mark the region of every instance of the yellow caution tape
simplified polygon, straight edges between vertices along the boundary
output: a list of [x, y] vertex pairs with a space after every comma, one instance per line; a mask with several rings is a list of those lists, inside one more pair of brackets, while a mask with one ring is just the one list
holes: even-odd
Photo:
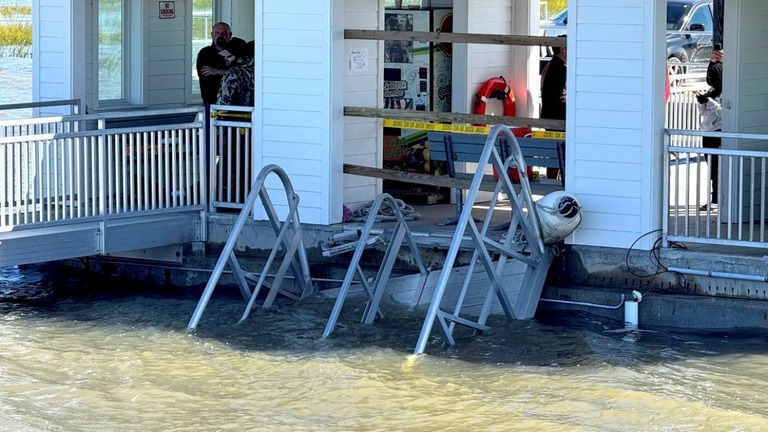
[[383, 122], [384, 127], [425, 130], [443, 132], [453, 132], [473, 134], [480, 134], [487, 135], [490, 131], [490, 126], [485, 126], [463, 125], [451, 124], [433, 123], [429, 122], [391, 119], [384, 119]]
[[565, 133], [558, 131], [553, 131], [533, 130], [532, 133], [534, 138], [549, 139], [565, 140]]
[[241, 118], [251, 120], [251, 112], [223, 111], [217, 111], [215, 112], [211, 112], [211, 118], [217, 119], [222, 118]]

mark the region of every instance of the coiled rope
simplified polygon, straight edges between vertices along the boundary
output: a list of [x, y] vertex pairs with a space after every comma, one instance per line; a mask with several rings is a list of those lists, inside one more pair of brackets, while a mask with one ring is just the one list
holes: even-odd
[[[388, 222], [397, 221], [396, 210], [392, 208], [389, 201], [382, 201], [375, 218], [375, 222]], [[409, 221], [417, 220], [421, 219], [421, 215], [410, 206], [400, 199], [396, 199], [395, 202], [397, 206], [403, 216], [404, 220]], [[373, 205], [373, 201], [371, 201], [362, 205], [353, 212], [352, 220], [355, 222], [365, 222], [369, 215]]]

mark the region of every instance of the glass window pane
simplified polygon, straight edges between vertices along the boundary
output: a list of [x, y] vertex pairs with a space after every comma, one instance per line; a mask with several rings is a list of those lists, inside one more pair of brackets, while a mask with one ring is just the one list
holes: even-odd
[[192, 29], [192, 51], [190, 68], [192, 79], [192, 95], [196, 98], [200, 97], [199, 79], [197, 73], [196, 67], [197, 55], [200, 50], [211, 43], [211, 34], [213, 23], [213, 0], [193, 0], [193, 6]]
[[122, 0], [98, 0], [98, 100], [123, 100], [123, 95], [123, 11]]

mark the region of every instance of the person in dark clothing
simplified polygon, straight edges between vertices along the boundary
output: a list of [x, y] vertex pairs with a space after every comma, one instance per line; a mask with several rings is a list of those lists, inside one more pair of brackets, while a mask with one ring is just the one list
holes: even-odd
[[553, 56], [544, 70], [542, 76], [541, 94], [542, 99], [541, 118], [565, 120], [566, 116], [566, 105], [565, 101], [566, 85], [566, 74], [567, 70], [566, 63], [567, 48], [553, 47]]
[[223, 56], [227, 64], [228, 70], [222, 78], [216, 104], [223, 105], [254, 106], [254, 101], [253, 97], [254, 89], [254, 59], [253, 44], [249, 43], [237, 38], [234, 38], [226, 44], [226, 49], [218, 54]]
[[[553, 47], [553, 56], [542, 73], [541, 88], [541, 94], [542, 104], [540, 117], [543, 119], [549, 119], [566, 120], [566, 83], [567, 67], [566, 63], [567, 55], [567, 49], [564, 47]], [[560, 169], [554, 168], [547, 168], [547, 178], [554, 179], [558, 177]]]
[[[722, 93], [722, 65], [723, 52], [721, 46], [715, 46], [708, 65], [706, 77], [707, 84], [711, 86], [707, 91], [696, 96], [699, 103], [706, 105], [711, 99], [719, 105], [719, 100]], [[719, 161], [719, 157], [712, 154], [709, 168], [711, 183], [711, 193], [710, 204], [717, 204], [719, 195], [718, 183]], [[706, 124], [702, 124], [702, 129], [710, 131], [721, 131], [721, 118], [717, 114], [717, 118], [713, 120], [705, 118]], [[721, 148], [721, 138], [717, 137], [702, 137], [702, 144], [704, 148]], [[704, 211], [711, 207], [707, 204], [703, 204], [699, 210]]]
[[723, 43], [723, 28], [724, 14], [723, 10], [724, 4], [724, 0], [714, 0], [712, 5], [713, 19], [713, 31], [712, 40], [713, 46], [719, 44], [721, 47]]
[[203, 102], [207, 105], [215, 104], [216, 102], [222, 78], [227, 69], [225, 59], [218, 54], [232, 38], [230, 26], [226, 23], [220, 22], [214, 25], [211, 33], [212, 41], [211, 45], [205, 47], [200, 50], [197, 57], [196, 66], [199, 79], [200, 89]]
[[[227, 70], [226, 60], [219, 54], [232, 39], [231, 29], [228, 23], [222, 22], [218, 22], [213, 26], [211, 34], [212, 44], [201, 49], [198, 53], [196, 63], [196, 68], [199, 80], [201, 96], [204, 104], [205, 138], [205, 146], [206, 160], [210, 161], [211, 156], [209, 139], [210, 125], [210, 106], [217, 103], [217, 99], [222, 79]], [[206, 177], [210, 179], [208, 171], [209, 163], [206, 163]]]
[[[254, 106], [254, 45], [233, 37], [219, 54], [225, 59], [228, 69], [222, 79], [216, 104], [234, 106]], [[251, 182], [250, 169], [251, 154], [248, 140], [230, 140], [227, 144], [227, 149], [219, 156], [223, 169], [229, 172], [229, 181], [225, 187], [237, 203], [244, 203]], [[234, 112], [226, 114], [234, 117], [235, 121], [250, 121], [250, 113]]]

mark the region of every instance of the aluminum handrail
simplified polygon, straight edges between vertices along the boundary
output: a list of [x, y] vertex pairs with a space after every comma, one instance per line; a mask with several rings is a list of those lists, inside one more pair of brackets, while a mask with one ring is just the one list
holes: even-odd
[[[246, 274], [240, 265], [234, 252], [236, 243], [259, 198], [266, 212], [273, 230], [277, 237], [270, 254], [270, 265], [279, 250], [285, 251], [283, 258], [263, 306], [268, 308], [274, 299], [288, 270], [292, 270], [296, 281], [302, 286], [302, 297], [309, 295], [313, 290], [308, 257], [302, 235], [302, 229], [298, 214], [299, 196], [295, 193], [289, 177], [281, 167], [272, 164], [264, 166], [256, 178], [241, 211], [234, 224], [196, 308], [188, 324], [188, 329], [196, 329], [208, 303], [227, 265], [231, 266], [236, 282], [247, 305], [241, 321], [247, 317], [270, 268], [265, 267], [253, 290], [249, 288]], [[267, 177], [273, 173], [281, 180], [289, 207], [288, 217], [281, 222], [265, 184]], [[292, 232], [289, 239], [287, 234], [290, 228]]]
[[6, 110], [29, 109], [48, 107], [71, 106], [75, 114], [79, 113], [81, 104], [81, 99], [67, 99], [65, 100], [41, 101], [0, 105], [0, 111]]

